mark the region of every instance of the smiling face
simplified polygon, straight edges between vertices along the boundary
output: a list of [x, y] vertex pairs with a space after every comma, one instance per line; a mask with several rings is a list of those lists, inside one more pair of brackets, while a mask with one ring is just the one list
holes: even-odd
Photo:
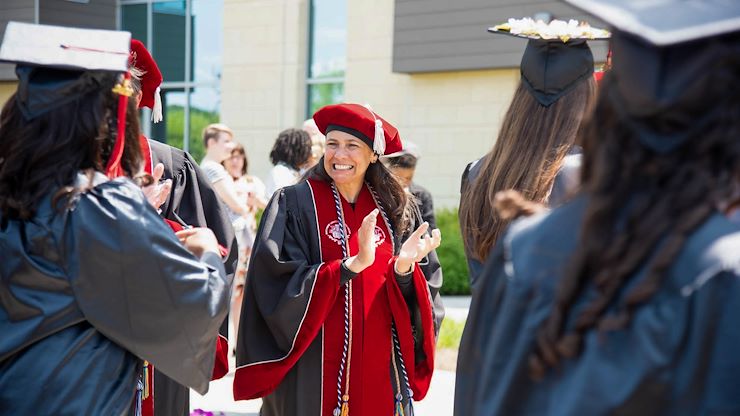
[[348, 133], [337, 130], [333, 130], [328, 133], [326, 137], [326, 146], [324, 158], [324, 168], [337, 185], [353, 185], [360, 186], [364, 180], [365, 173], [370, 163], [375, 161], [376, 157], [368, 145], [358, 138]]

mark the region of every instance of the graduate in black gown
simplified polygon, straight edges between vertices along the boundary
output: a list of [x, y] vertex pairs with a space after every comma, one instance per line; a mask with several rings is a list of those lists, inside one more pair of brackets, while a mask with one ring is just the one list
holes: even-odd
[[530, 19], [515, 19], [490, 29], [499, 39], [502, 34], [528, 39], [520, 65], [521, 79], [502, 123], [500, 131], [491, 151], [466, 167], [462, 176], [459, 214], [461, 231], [467, 259], [471, 286], [475, 284], [483, 263], [509, 222], [494, 210], [495, 197], [500, 192], [512, 189], [520, 192], [526, 200], [558, 206], [576, 186], [580, 162], [575, 141], [580, 122], [590, 110], [595, 99], [594, 60], [587, 40], [608, 38], [608, 32], [587, 26], [568, 26], [563, 20], [537, 24]]
[[[237, 253], [234, 232], [227, 212], [211, 185], [190, 154], [178, 148], [153, 140], [141, 135], [139, 139], [144, 160], [144, 170], [157, 180], [164, 179], [168, 189], [157, 207], [162, 217], [176, 230], [191, 226], [208, 228], [213, 231], [222, 249], [222, 256], [225, 270], [228, 275], [233, 275]], [[130, 61], [132, 68], [132, 84], [139, 108], [148, 107], [152, 112], [152, 121], [156, 123], [163, 119], [161, 101], [159, 91], [163, 76], [156, 62], [142, 42], [132, 38]], [[148, 393], [142, 407], [142, 416], [187, 416], [190, 412], [189, 398], [190, 392], [187, 387], [173, 380], [155, 368], [148, 382]], [[228, 318], [222, 325], [220, 332], [217, 365], [222, 369], [213, 374], [215, 378], [221, 378], [228, 370]]]
[[0, 336], [0, 407], [2, 413], [32, 415], [63, 414], [121, 415], [139, 413], [143, 388], [142, 360], [147, 360], [176, 381], [205, 394], [213, 370], [217, 331], [228, 309], [230, 281], [224, 271], [216, 238], [208, 229], [187, 230], [175, 235], [159, 216], [131, 177], [140, 177], [142, 161], [138, 139], [138, 120], [127, 76], [127, 60], [130, 35], [124, 32], [98, 31], [12, 23], [6, 29], [0, 60], [18, 63], [19, 88], [4, 106], [0, 123]]
[[740, 415], [740, 228], [725, 217], [725, 207], [737, 205], [740, 163], [740, 3], [667, 1], [644, 3], [615, 0], [571, 0], [576, 5], [613, 24], [613, 67], [604, 77], [593, 117], [583, 125], [584, 161], [580, 193], [573, 200], [552, 211], [515, 222], [491, 252], [474, 293], [459, 353], [454, 415]]

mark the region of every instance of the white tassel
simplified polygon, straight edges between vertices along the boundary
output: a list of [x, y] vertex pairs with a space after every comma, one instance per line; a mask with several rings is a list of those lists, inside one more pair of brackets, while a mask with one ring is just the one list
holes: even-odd
[[364, 106], [370, 113], [373, 117], [375, 121], [375, 128], [373, 142], [373, 150], [375, 154], [379, 156], [383, 156], [385, 152], [386, 147], [386, 143], [382, 120], [378, 118], [372, 109], [370, 105], [366, 103]]
[[379, 156], [384, 155], [386, 147], [386, 143], [383, 126], [382, 120], [375, 118], [375, 128], [373, 145], [373, 149], [375, 153]]
[[161, 122], [163, 118], [162, 103], [160, 92], [160, 87], [157, 87], [154, 94], [154, 104], [152, 109], [151, 120], [155, 123]]

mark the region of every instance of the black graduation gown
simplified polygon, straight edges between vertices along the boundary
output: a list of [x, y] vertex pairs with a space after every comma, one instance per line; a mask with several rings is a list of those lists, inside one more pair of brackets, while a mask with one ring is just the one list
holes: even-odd
[[142, 359], [147, 360], [173, 379], [202, 393], [207, 392], [214, 364], [216, 335], [229, 306], [230, 278], [226, 277], [219, 256], [207, 253], [200, 261], [187, 251], [146, 200], [140, 189], [125, 177], [109, 181], [98, 173], [99, 184], [79, 196], [72, 209], [56, 212], [46, 197], [33, 219], [25, 221], [9, 220], [0, 231], [0, 408], [5, 415], [121, 415], [131, 412]]
[[[568, 260], [578, 247], [578, 236], [586, 201], [585, 197], [581, 197], [547, 214], [516, 221], [489, 257], [473, 291], [473, 298], [459, 353], [455, 398], [455, 415], [738, 415], [740, 411], [740, 328], [737, 321], [740, 311], [740, 228], [717, 213], [692, 233], [655, 295], [637, 310], [627, 328], [604, 333], [590, 332], [585, 335], [582, 353], [578, 357], [564, 361], [557, 370], [549, 371], [543, 381], [533, 382], [528, 375], [527, 359], [532, 350], [536, 330], [550, 312], [555, 290]], [[643, 269], [631, 279], [633, 285], [645, 275]]]
[[[323, 302], [335, 303], [322, 297], [323, 289], [335, 284], [338, 293], [340, 281], [346, 280], [348, 271], [322, 274], [324, 270], [333, 267], [339, 270], [339, 260], [322, 259], [322, 244], [317, 236], [325, 233], [324, 226], [319, 230], [317, 210], [328, 209], [317, 204], [330, 204], [329, 210], [334, 210], [333, 201], [315, 200], [307, 180], [296, 185], [283, 188], [275, 193], [264, 213], [252, 253], [243, 303], [237, 351], [237, 370], [234, 388], [235, 397], [241, 400], [240, 371], [243, 367], [257, 363], [275, 363], [278, 372], [286, 370], [281, 364], [292, 352], [302, 334], [308, 332], [304, 327], [317, 325], [323, 328], [323, 323], [308, 323], [315, 310], [322, 308]], [[322, 403], [322, 383], [329, 377], [335, 384], [336, 374], [322, 374], [324, 350], [331, 348], [324, 344], [324, 329], [314, 328], [317, 333], [314, 338], [308, 339], [308, 346], [283, 377], [268, 388], [270, 394], [263, 398], [262, 415], [297, 416], [319, 415], [326, 403]], [[407, 302], [416, 337], [413, 341], [417, 364], [424, 360], [422, 350], [430, 334], [423, 335], [423, 322], [431, 311], [435, 336], [443, 319], [444, 311], [439, 293], [442, 282], [442, 271], [435, 252], [431, 252], [429, 256], [419, 264], [425, 283], [423, 288], [432, 310], [422, 310], [414, 305], [419, 296], [413, 292]], [[398, 251], [405, 236], [396, 235], [395, 247]], [[336, 400], [336, 395], [329, 394], [324, 400]], [[374, 398], [378, 400], [392, 400], [392, 396]], [[350, 414], [359, 410], [350, 403]], [[407, 368], [413, 367], [412, 363], [406, 362]], [[416, 228], [412, 223], [409, 233]], [[258, 380], [253, 384], [264, 384]]]
[[[160, 208], [162, 216], [170, 220], [198, 227], [206, 227], [212, 230], [220, 244], [229, 250], [229, 255], [224, 258], [224, 267], [228, 275], [233, 275], [238, 254], [235, 236], [227, 211], [213, 189], [210, 183], [190, 154], [180, 149], [149, 139], [153, 166], [161, 162], [165, 167], [163, 179], [173, 179], [172, 190], [169, 197]], [[186, 416], [190, 415], [189, 400], [189, 389], [166, 376], [155, 367], [154, 376], [155, 401], [154, 412], [155, 416]], [[219, 333], [228, 339], [228, 318], [225, 318]]]
[[436, 220], [434, 214], [433, 201], [431, 193], [423, 187], [412, 182], [409, 187], [409, 192], [416, 198], [416, 202], [419, 209], [422, 220], [429, 223], [429, 229], [437, 229]]

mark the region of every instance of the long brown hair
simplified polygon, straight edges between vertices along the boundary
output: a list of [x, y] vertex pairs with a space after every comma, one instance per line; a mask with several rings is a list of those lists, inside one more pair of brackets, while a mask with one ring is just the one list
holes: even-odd
[[526, 199], [538, 203], [546, 202], [555, 178], [564, 158], [573, 146], [581, 120], [590, 110], [595, 98], [596, 87], [593, 78], [589, 78], [548, 107], [541, 106], [520, 82], [503, 122], [496, 142], [492, 150], [478, 162], [482, 164], [475, 180], [464, 191], [461, 197], [460, 212], [461, 227], [469, 254], [480, 260], [484, 260], [510, 221], [502, 219], [493, 209], [497, 192], [512, 189], [519, 191]]
[[[54, 201], [60, 201], [75, 192], [71, 186], [78, 171], [90, 169], [102, 171], [114, 145], [117, 123], [117, 96], [110, 91], [120, 75], [106, 72], [91, 72], [84, 76], [94, 79], [98, 88], [93, 89], [70, 102], [28, 121], [23, 117], [14, 93], [3, 107], [0, 119], [0, 210], [3, 220], [32, 218], [45, 195], [55, 193]], [[138, 138], [139, 127], [135, 102], [129, 100], [126, 134], [127, 139], [121, 163], [128, 176], [136, 174], [141, 166], [141, 155]]]
[[[736, 118], [740, 111], [740, 96], [737, 92], [737, 75], [740, 71], [740, 58], [735, 56], [718, 63], [709, 76], [726, 89], [717, 96], [708, 96], [707, 101], [712, 103], [707, 128], [693, 135], [680, 147], [668, 153], [659, 154], [642, 145], [628, 123], [621, 119], [609, 96], [617, 85], [611, 74], [606, 73], [593, 117], [583, 125], [582, 135], [584, 154], [581, 190], [588, 198], [582, 222], [579, 247], [571, 259], [558, 285], [552, 310], [537, 332], [535, 349], [529, 358], [530, 373], [535, 378], [541, 378], [548, 368], [557, 366], [563, 358], [578, 356], [586, 332], [592, 329], [611, 330], [626, 327], [638, 306], [648, 301], [659, 290], [663, 279], [693, 231], [722, 206], [738, 197], [734, 193], [740, 180], [740, 124]], [[595, 294], [576, 314], [571, 307], [587, 289]], [[626, 292], [622, 293], [629, 279], [644, 268], [646, 276]], [[615, 312], [605, 312], [613, 307]]]
[[[374, 163], [371, 163], [365, 173], [365, 180], [375, 191], [380, 203], [391, 221], [395, 232], [399, 235], [404, 235], [409, 231], [408, 229], [413, 223], [413, 208], [411, 200], [395, 177], [379, 160]], [[333, 181], [324, 168], [324, 155], [318, 163], [304, 174], [303, 179], [315, 179], [324, 181], [330, 183]]]

